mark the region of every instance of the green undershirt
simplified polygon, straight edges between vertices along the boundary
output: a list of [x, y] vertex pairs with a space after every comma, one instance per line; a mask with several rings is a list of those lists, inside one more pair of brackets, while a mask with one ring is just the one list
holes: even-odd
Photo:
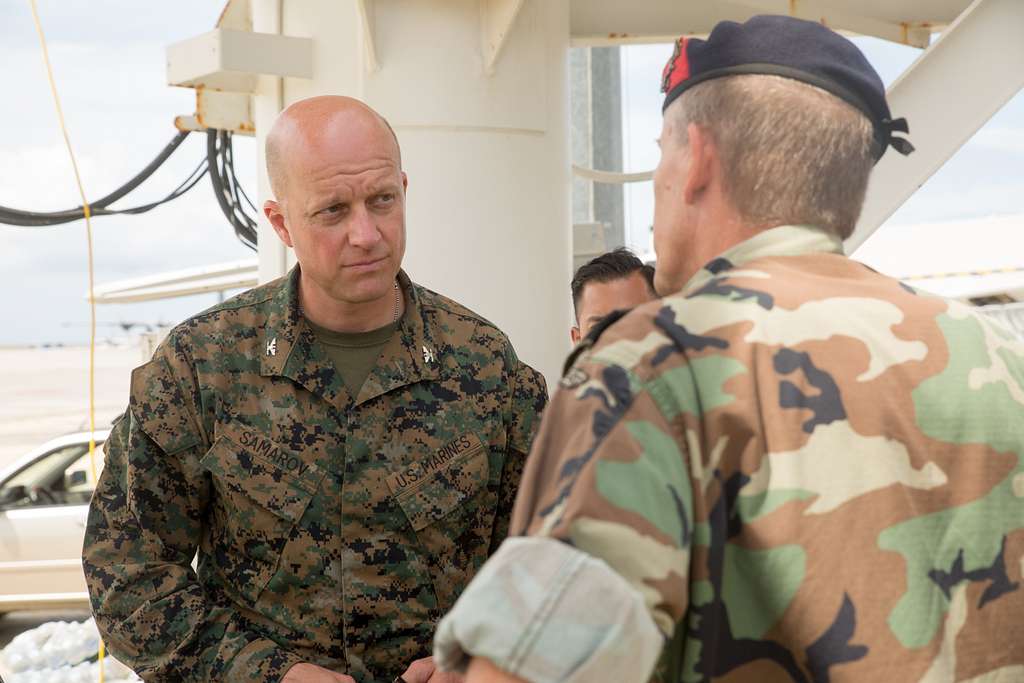
[[366, 379], [375, 366], [383, 348], [393, 335], [399, 326], [397, 321], [377, 329], [360, 333], [343, 333], [330, 330], [317, 325], [307, 320], [307, 322], [341, 376], [350, 394], [355, 398]]

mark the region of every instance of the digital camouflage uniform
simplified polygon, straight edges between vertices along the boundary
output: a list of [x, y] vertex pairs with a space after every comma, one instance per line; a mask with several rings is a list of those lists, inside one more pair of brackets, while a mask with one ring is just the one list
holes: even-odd
[[652, 670], [663, 640], [672, 636], [655, 678], [664, 681], [978, 681], [1023, 681], [1024, 669], [1024, 345], [965, 305], [920, 293], [841, 255], [841, 242], [813, 228], [786, 226], [761, 233], [708, 264], [679, 294], [642, 306], [611, 325], [576, 361], [548, 409], [523, 479], [511, 529], [531, 537], [510, 539], [483, 569], [439, 628], [434, 654], [449, 667], [471, 652], [532, 681], [644, 681]]
[[[446, 298], [400, 278], [406, 298], [406, 314], [354, 402], [298, 310], [296, 268], [290, 276], [245, 293], [176, 326], [150, 362], [133, 371], [129, 409], [108, 440], [106, 463], [91, 506], [84, 548], [84, 565], [97, 623], [111, 652], [150, 681], [278, 680], [289, 666], [305, 660], [352, 676], [360, 683], [390, 681], [416, 658], [427, 656], [437, 621], [504, 536], [531, 436], [547, 398], [542, 376], [518, 360], [506, 337], [488, 322]], [[198, 547], [198, 575], [189, 566]]]

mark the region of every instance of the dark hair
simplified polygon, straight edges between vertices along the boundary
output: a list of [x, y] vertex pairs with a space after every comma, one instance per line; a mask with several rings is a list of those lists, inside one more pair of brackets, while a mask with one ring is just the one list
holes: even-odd
[[654, 267], [648, 264], [644, 264], [632, 251], [623, 246], [614, 250], [598, 256], [578, 268], [571, 282], [571, 290], [575, 314], [578, 318], [578, 309], [584, 286], [590, 282], [607, 282], [625, 278], [637, 272], [641, 273], [648, 285], [652, 293], [655, 293], [654, 284]]

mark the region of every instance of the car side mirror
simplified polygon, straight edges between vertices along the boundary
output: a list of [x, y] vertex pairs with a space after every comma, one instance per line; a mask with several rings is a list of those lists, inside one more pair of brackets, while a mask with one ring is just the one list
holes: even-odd
[[21, 500], [28, 498], [29, 492], [26, 486], [22, 485], [18, 485], [5, 488], [0, 491], [0, 509], [4, 509]]
[[68, 488], [84, 485], [88, 482], [87, 473], [83, 470], [72, 471], [68, 476], [67, 483]]

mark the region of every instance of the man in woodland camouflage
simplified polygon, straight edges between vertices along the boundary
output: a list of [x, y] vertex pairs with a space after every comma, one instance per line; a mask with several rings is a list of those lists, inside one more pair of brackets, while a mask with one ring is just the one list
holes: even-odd
[[[400, 267], [405, 248], [405, 177], [394, 132], [378, 114], [349, 97], [320, 97], [296, 102], [281, 115], [267, 139], [268, 172], [276, 199], [264, 209], [278, 236], [296, 252], [298, 265], [289, 275], [209, 309], [176, 327], [149, 362], [133, 372], [130, 405], [107, 443], [106, 464], [90, 509], [83, 559], [97, 623], [111, 652], [150, 681], [347, 681], [389, 683], [400, 673], [408, 683], [455, 679], [447, 674], [434, 674], [429, 645], [437, 622], [508, 531], [509, 516], [536, 420], [547, 398], [542, 377], [521, 362], [500, 330], [461, 305], [411, 282]], [[198, 572], [189, 566], [198, 548]]]
[[1024, 345], [965, 305], [919, 293], [842, 255], [842, 241], [856, 225], [872, 164], [889, 147], [909, 154], [905, 122], [891, 119], [880, 80], [854, 44], [820, 25], [785, 17], [756, 17], [743, 24], [723, 22], [704, 40], [682, 40], [664, 75], [666, 98], [655, 189], [656, 286], [665, 299], [638, 307], [584, 341], [544, 418], [517, 500], [511, 537], [481, 571], [439, 627], [434, 652], [441, 667], [468, 667], [467, 681], [671, 681], [1024, 681]]

